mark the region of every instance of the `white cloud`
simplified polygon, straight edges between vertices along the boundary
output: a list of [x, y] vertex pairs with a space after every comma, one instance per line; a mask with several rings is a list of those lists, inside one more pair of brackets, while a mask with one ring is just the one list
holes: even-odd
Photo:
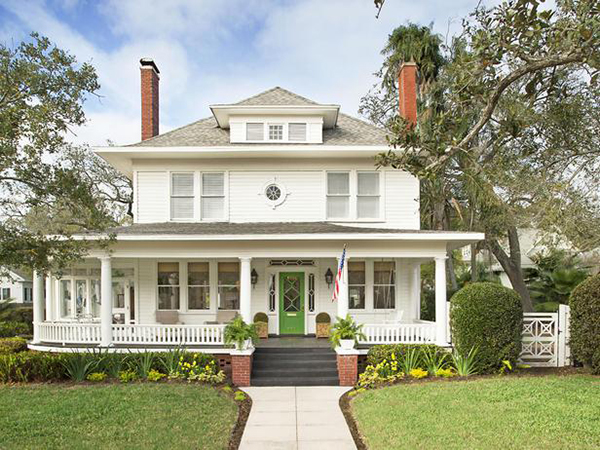
[[[345, 113], [356, 114], [359, 100], [374, 82], [372, 74], [383, 62], [379, 52], [392, 28], [410, 21], [426, 24], [434, 22], [436, 31], [446, 35], [449, 19], [455, 19], [450, 28], [455, 33], [460, 27], [460, 18], [473, 9], [478, 0], [439, 0], [417, 3], [406, 0], [387, 1], [379, 19], [375, 19], [375, 8], [370, 0], [241, 1], [193, 0], [153, 1], [111, 0], [99, 6], [101, 17], [105, 17], [117, 45], [102, 49], [89, 38], [52, 14], [43, 1], [26, 3], [13, 0], [2, 3], [19, 19], [18, 23], [4, 23], [0, 28], [0, 39], [15, 36], [18, 41], [31, 30], [39, 31], [76, 56], [81, 61], [90, 61], [97, 69], [101, 86], [101, 99], [90, 97], [85, 107], [90, 122], [76, 133], [75, 142], [87, 142], [93, 145], [105, 145], [107, 138], [120, 144], [139, 140], [139, 58], [153, 57], [161, 70], [161, 132], [209, 115], [208, 104], [236, 101], [277, 85], [290, 89], [318, 101], [340, 103]], [[75, 0], [66, 0], [63, 7], [70, 9], [83, 7]]]

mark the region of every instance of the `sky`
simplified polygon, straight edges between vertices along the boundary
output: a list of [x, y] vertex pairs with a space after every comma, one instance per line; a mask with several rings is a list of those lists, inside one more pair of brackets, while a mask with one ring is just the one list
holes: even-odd
[[276, 86], [282, 87], [319, 102], [340, 104], [343, 112], [356, 116], [360, 99], [376, 81], [373, 73], [380, 68], [383, 58], [380, 54], [388, 35], [396, 26], [412, 22], [432, 27], [445, 38], [461, 31], [461, 20], [477, 6], [478, 0], [387, 0], [378, 19], [372, 0], [67, 0], [0, 0], [0, 42], [11, 47], [26, 39], [33, 30], [42, 34], [82, 62], [89, 62], [96, 68], [101, 86], [98, 97], [89, 97], [84, 106], [88, 122], [69, 137], [73, 142], [101, 146], [110, 141], [118, 145], [137, 142], [140, 138], [140, 87], [139, 60], [143, 57], [153, 58], [160, 70], [160, 131], [165, 132], [210, 115], [209, 104], [235, 102]]

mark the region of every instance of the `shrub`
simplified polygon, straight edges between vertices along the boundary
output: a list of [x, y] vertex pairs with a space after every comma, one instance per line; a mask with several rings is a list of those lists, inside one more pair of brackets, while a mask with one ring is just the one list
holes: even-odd
[[459, 376], [469, 376], [478, 373], [478, 367], [480, 366], [478, 362], [478, 352], [477, 348], [472, 348], [468, 353], [464, 354], [459, 352], [455, 349], [451, 357], [454, 368]]
[[175, 372], [169, 375], [170, 378], [178, 378], [185, 379], [189, 381], [198, 381], [212, 383], [222, 383], [225, 379], [225, 374], [218, 366], [213, 356], [211, 355], [199, 353], [187, 353], [181, 357], [178, 366]]
[[237, 401], [243, 401], [246, 399], [246, 395], [241, 391], [236, 391], [234, 395], [234, 400]]
[[457, 374], [454, 369], [450, 368], [447, 368], [443, 369], [439, 369], [435, 372], [435, 376], [439, 377], [448, 378], [455, 377]]
[[424, 378], [428, 376], [428, 372], [420, 368], [418, 368], [411, 370], [409, 373], [410, 376], [416, 379], [419, 379]]
[[438, 358], [447, 357], [447, 351], [442, 348], [432, 344], [387, 344], [385, 345], [376, 345], [372, 347], [369, 350], [367, 357], [367, 364], [376, 365], [385, 360], [390, 360], [393, 353], [397, 359], [404, 358], [407, 352], [414, 349], [419, 357], [417, 365], [427, 366], [424, 354], [432, 354], [437, 355]]
[[161, 365], [166, 374], [170, 376], [176, 372], [180, 361], [180, 358], [186, 355], [185, 349], [182, 347], [178, 347], [159, 355], [158, 358]]
[[62, 360], [63, 367], [64, 366], [66, 375], [73, 381], [81, 382], [85, 380], [90, 373], [98, 367], [102, 359], [101, 355], [93, 353], [81, 352], [66, 354]]
[[55, 381], [67, 378], [63, 361], [66, 355], [35, 352], [22, 352], [14, 354], [0, 355], [0, 382], [6, 382]]
[[143, 352], [132, 355], [128, 360], [130, 363], [129, 368], [137, 373], [138, 378], [142, 379], [147, 378], [149, 372], [153, 369], [154, 365], [157, 361], [156, 354], [149, 352]]
[[331, 323], [331, 318], [329, 314], [325, 312], [320, 312], [322, 313], [317, 314], [316, 319], [315, 318], [316, 323], [324, 323], [328, 324]]
[[383, 361], [375, 366], [373, 365], [368, 365], [365, 369], [359, 376], [357, 385], [361, 388], [370, 388], [382, 383], [391, 382], [395, 381], [404, 377], [404, 373], [399, 368], [397, 364], [392, 361]]
[[0, 355], [7, 354], [17, 353], [22, 352], [27, 350], [27, 342], [25, 339], [18, 337], [12, 337], [10, 338], [4, 338], [0, 339]]
[[94, 372], [89, 374], [86, 378], [88, 381], [95, 382], [102, 382], [106, 380], [107, 379], [107, 375], [106, 373], [98, 372]]
[[263, 323], [268, 323], [268, 317], [265, 313], [261, 312], [255, 314], [253, 322], [256, 323], [260, 322]]
[[153, 369], [148, 372], [147, 379], [149, 381], [155, 382], [159, 381], [167, 376], [167, 375], [156, 370]]
[[478, 358], [481, 371], [488, 373], [495, 371], [499, 368], [503, 360], [509, 360], [515, 365], [521, 351], [521, 339], [523, 323], [523, 312], [519, 295], [513, 290], [491, 282], [469, 284], [454, 295], [451, 300], [450, 314], [453, 345], [460, 355], [465, 355], [474, 348], [478, 348]]
[[0, 313], [0, 322], [17, 322], [22, 323], [26, 325], [28, 329], [25, 334], [31, 334], [33, 330], [33, 309], [30, 307], [26, 307], [18, 306], [16, 307], [9, 307], [4, 310]]
[[19, 335], [27, 335], [31, 333], [30, 327], [27, 323], [16, 322], [0, 322], [0, 338], [9, 337], [13, 337]]
[[124, 370], [119, 372], [119, 377], [118, 377], [121, 383], [127, 383], [135, 381], [137, 378], [137, 373], [132, 370], [127, 369], [129, 370]]
[[592, 364], [592, 373], [596, 375], [600, 375], [600, 347], [598, 347], [595, 352], [593, 357]]
[[574, 358], [587, 365], [591, 365], [594, 354], [600, 347], [600, 274], [589, 278], [577, 286], [573, 291], [570, 297], [569, 303], [571, 310], [570, 333], [571, 331], [570, 344]]

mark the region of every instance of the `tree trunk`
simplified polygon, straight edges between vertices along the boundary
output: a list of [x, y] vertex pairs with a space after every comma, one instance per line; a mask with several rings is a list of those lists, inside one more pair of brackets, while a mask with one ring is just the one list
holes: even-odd
[[521, 255], [517, 229], [514, 227], [510, 227], [508, 233], [510, 256], [505, 252], [499, 244], [497, 240], [493, 239], [486, 240], [487, 246], [497, 259], [509, 278], [514, 290], [521, 296], [521, 300], [524, 312], [530, 312], [534, 311], [533, 304], [527, 287], [525, 283], [521, 267]]
[[477, 263], [477, 245], [475, 244], [471, 244], [470, 261], [471, 282], [477, 282], [478, 280]]

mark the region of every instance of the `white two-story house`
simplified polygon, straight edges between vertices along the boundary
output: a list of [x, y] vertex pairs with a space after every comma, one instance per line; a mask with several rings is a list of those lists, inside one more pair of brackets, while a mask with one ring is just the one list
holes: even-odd
[[[236, 103], [210, 105], [210, 116], [169, 132], [159, 135], [159, 71], [152, 59], [141, 60], [142, 141], [129, 146], [96, 148], [95, 152], [132, 180], [134, 192], [134, 224], [80, 237], [92, 241], [113, 233], [115, 241], [108, 249], [92, 250], [84, 262], [60, 274], [36, 275], [34, 283], [35, 334], [32, 347], [41, 349], [68, 348], [72, 345], [113, 347], [186, 345], [190, 347], [222, 346], [223, 325], [238, 313], [249, 323], [258, 312], [267, 314], [270, 335], [314, 335], [316, 314], [327, 312], [334, 323], [335, 317], [349, 314], [364, 325], [368, 343], [399, 342], [434, 342], [444, 346], [448, 342], [445, 262], [449, 251], [482, 239], [482, 234], [421, 230], [419, 216], [419, 180], [407, 172], [390, 168], [376, 169], [373, 157], [388, 150], [385, 131], [341, 112], [337, 103], [318, 103], [277, 87]], [[436, 263], [436, 322], [420, 321], [420, 264], [434, 259]], [[407, 65], [408, 76], [401, 76], [401, 109], [414, 100], [414, 65]], [[336, 274], [344, 246], [346, 256], [338, 301], [331, 301]]]

